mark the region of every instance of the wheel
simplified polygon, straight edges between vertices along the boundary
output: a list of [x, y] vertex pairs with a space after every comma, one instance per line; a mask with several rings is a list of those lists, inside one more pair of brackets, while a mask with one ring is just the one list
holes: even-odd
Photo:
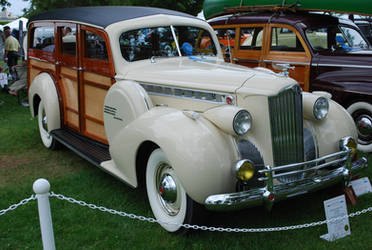
[[146, 173], [146, 186], [148, 198], [151, 208], [156, 219], [160, 221], [160, 225], [169, 232], [178, 233], [185, 233], [187, 229], [179, 225], [184, 224], [191, 224], [196, 223], [197, 211], [198, 204], [191, 199], [187, 194], [179, 181], [171, 164], [162, 150], [158, 148], [153, 151], [150, 156], [147, 164]]
[[347, 110], [350, 113], [356, 124], [357, 129], [358, 133], [358, 149], [365, 152], [372, 152], [372, 106], [370, 103], [364, 102], [357, 102], [348, 107]]
[[52, 149], [56, 149], [58, 145], [58, 142], [49, 134], [48, 129], [48, 122], [43, 101], [40, 101], [38, 109], [38, 123], [40, 135], [43, 143], [46, 148]]

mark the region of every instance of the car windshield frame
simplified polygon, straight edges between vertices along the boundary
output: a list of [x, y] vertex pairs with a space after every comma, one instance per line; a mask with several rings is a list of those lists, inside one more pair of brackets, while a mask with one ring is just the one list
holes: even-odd
[[180, 57], [184, 56], [205, 58], [208, 57], [217, 57], [217, 48], [212, 35], [209, 31], [201, 27], [186, 25], [165, 25], [163, 26], [147, 27], [128, 30], [121, 33], [119, 37], [119, 44], [122, 58], [129, 62], [163, 57], [167, 58], [172, 57]]
[[[340, 24], [335, 25], [324, 25], [320, 26], [308, 27], [304, 32], [307, 39], [313, 51], [317, 53], [325, 52], [338, 53], [347, 53], [360, 50], [371, 49], [371, 45], [368, 41], [358, 29], [352, 26], [348, 25]], [[359, 41], [357, 46], [355, 41]]]

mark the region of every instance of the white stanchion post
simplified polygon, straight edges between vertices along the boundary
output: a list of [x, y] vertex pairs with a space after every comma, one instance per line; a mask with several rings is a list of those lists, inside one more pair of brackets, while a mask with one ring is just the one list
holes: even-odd
[[44, 250], [55, 250], [55, 246], [53, 229], [51, 213], [49, 199], [50, 183], [45, 179], [39, 179], [34, 182], [33, 187], [34, 192], [36, 193], [36, 197], [38, 201], [38, 206], [39, 216], [41, 231], [43, 247]]

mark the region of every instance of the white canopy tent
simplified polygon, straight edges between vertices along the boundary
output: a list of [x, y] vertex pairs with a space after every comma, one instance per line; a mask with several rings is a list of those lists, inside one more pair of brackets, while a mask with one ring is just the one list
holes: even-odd
[[9, 26], [12, 31], [14, 29], [18, 30], [19, 28], [19, 21], [22, 21], [23, 23], [23, 31], [26, 31], [27, 29], [27, 25], [28, 19], [23, 17], [20, 18], [15, 20], [7, 24], [0, 27], [1, 29], [2, 30], [4, 26]]

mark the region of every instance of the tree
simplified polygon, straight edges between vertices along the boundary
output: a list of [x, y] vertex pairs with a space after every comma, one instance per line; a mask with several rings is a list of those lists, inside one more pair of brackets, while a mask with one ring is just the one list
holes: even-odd
[[[111, 5], [146, 6], [163, 8], [175, 10], [188, 13], [192, 15], [197, 15], [202, 8], [203, 0], [180, 0], [176, 1], [172, 0], [27, 0], [31, 3], [29, 9], [25, 11], [25, 15], [29, 17], [36, 14], [49, 10], [61, 8], [67, 8], [83, 6], [100, 6]], [[0, 0], [0, 4], [3, 1], [8, 1], [6, 0]]]
[[0, 0], [0, 6], [4, 7], [2, 8], [9, 6], [7, 7], [11, 6], [11, 3], [9, 1], [5, 0]]

